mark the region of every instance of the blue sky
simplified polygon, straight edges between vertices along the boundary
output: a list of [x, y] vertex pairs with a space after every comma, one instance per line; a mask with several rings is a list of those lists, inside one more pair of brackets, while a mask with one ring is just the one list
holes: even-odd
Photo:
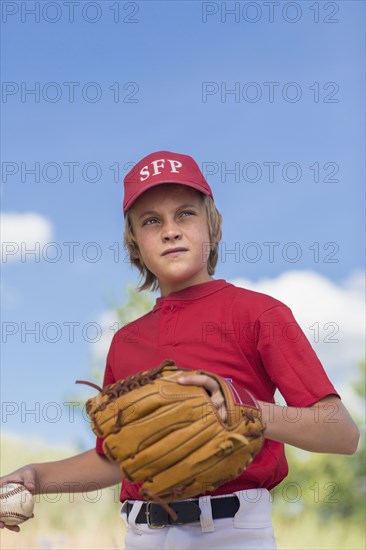
[[[34, 414], [22, 418], [21, 411], [62, 402], [74, 392], [74, 379], [87, 376], [94, 346], [83, 338], [82, 329], [89, 323], [98, 323], [112, 302], [123, 303], [127, 284], [135, 285], [138, 278], [125, 259], [120, 244], [124, 225], [121, 212], [123, 177], [132, 163], [152, 151], [165, 149], [193, 155], [206, 174], [224, 218], [224, 232], [216, 278], [249, 281], [259, 289], [261, 280], [277, 281], [286, 273], [315, 273], [341, 294], [346, 287], [353, 296], [364, 267], [364, 87], [365, 5], [359, 1], [278, 3], [274, 8], [272, 23], [266, 2], [105, 2], [80, 2], [74, 9], [74, 22], [65, 3], [25, 2], [2, 2], [2, 190], [3, 240], [24, 248], [34, 233], [40, 245], [39, 262], [29, 254], [12, 258], [8, 247], [2, 257], [3, 307], [2, 398], [5, 403], [4, 430], [43, 436], [50, 441], [79, 437], [80, 427], [63, 419], [54, 423]], [[59, 341], [52, 343], [41, 336], [39, 343], [26, 330], [53, 322], [63, 329]], [[74, 342], [68, 339], [70, 323], [76, 323]], [[310, 293], [312, 287], [299, 289], [299, 295]], [[72, 262], [69, 243], [75, 243]], [[227, 13], [238, 5], [236, 15]]]

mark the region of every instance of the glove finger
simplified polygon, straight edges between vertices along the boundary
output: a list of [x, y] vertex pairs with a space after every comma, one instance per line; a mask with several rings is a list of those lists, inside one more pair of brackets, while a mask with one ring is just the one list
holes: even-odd
[[103, 447], [109, 459], [116, 461], [120, 461], [125, 460], [128, 456], [137, 454], [147, 447], [161, 440], [170, 433], [178, 430], [202, 417], [202, 402], [197, 406], [192, 407], [185, 402], [181, 403], [173, 403], [165, 407], [161, 407], [149, 415], [134, 422], [124, 426], [117, 432], [106, 437]]
[[180, 403], [184, 403], [186, 407], [195, 407], [202, 405], [203, 395], [208, 401], [208, 398], [203, 389], [198, 387], [177, 385], [174, 381], [167, 379], [163, 381], [160, 379], [150, 385], [135, 389], [133, 393], [133, 402], [132, 399], [132, 394], [125, 394], [110, 402], [105, 401], [103, 407], [98, 406], [91, 400], [92, 405], [88, 407], [87, 411], [91, 421], [93, 431], [97, 436], [104, 437], [108, 434], [114, 431], [118, 431], [121, 427], [145, 417], [149, 415], [158, 409], [173, 403], [176, 405]]
[[[165, 471], [177, 462], [180, 469], [181, 461], [187, 456], [191, 457], [193, 452], [205, 445], [213, 438], [216, 438], [219, 432], [224, 430], [217, 422], [213, 415], [208, 416], [189, 423], [189, 425], [173, 432], [163, 439], [158, 441], [133, 457], [129, 458], [122, 463], [121, 468], [124, 476], [133, 481], [141, 481]], [[182, 473], [181, 471], [178, 476], [181, 477]]]
[[244, 436], [237, 434], [227, 434], [223, 433], [175, 465], [144, 482], [141, 491], [142, 496], [150, 500], [155, 495], [166, 501], [174, 501], [183, 497], [188, 498], [213, 490], [217, 487], [237, 477], [252, 462], [252, 457], [261, 446], [261, 441], [257, 439], [250, 441]]

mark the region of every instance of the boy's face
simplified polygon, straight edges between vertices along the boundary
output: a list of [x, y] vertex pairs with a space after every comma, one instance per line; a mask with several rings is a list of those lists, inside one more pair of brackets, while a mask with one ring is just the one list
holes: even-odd
[[[157, 277], [162, 297], [190, 286], [212, 280], [207, 270], [207, 261], [209, 254], [209, 233], [205, 210], [200, 193], [193, 189], [186, 186], [174, 184], [162, 184], [147, 191], [137, 199], [130, 210], [130, 218], [134, 235], [138, 244], [142, 260], [148, 269]], [[168, 252], [174, 249], [180, 249], [174, 252]]]

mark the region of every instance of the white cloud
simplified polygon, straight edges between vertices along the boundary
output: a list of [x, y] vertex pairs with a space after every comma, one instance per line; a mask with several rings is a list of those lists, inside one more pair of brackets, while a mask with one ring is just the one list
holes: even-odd
[[[12, 261], [34, 261], [36, 257], [42, 253], [42, 248], [47, 243], [52, 242], [53, 230], [52, 223], [46, 218], [34, 212], [22, 213], [12, 213], [2, 213], [0, 218], [1, 232], [1, 261], [5, 263]], [[26, 251], [36, 250], [36, 254], [26, 254]]]
[[107, 310], [99, 317], [98, 323], [101, 328], [101, 338], [97, 342], [92, 345], [92, 353], [93, 361], [104, 368], [108, 351], [109, 351], [110, 344], [115, 333], [121, 326], [118, 320], [118, 316], [116, 310]]
[[287, 271], [273, 279], [267, 278], [254, 282], [244, 278], [238, 278], [231, 281], [235, 285], [270, 295], [283, 302], [291, 308], [295, 317], [318, 355], [330, 377], [341, 391], [341, 386], [349, 386], [349, 381], [356, 373], [356, 367], [365, 354], [365, 315], [364, 311], [365, 277], [364, 272], [353, 272], [343, 283], [336, 283], [313, 271]]

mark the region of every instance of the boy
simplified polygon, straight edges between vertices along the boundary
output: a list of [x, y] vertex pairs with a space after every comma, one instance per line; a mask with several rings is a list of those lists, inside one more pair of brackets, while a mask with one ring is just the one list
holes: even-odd
[[[247, 470], [234, 480], [221, 486], [211, 494], [202, 495], [188, 501], [185, 519], [178, 518], [179, 525], [172, 525], [156, 504], [151, 506], [141, 501], [137, 485], [123, 480], [121, 492], [122, 515], [127, 527], [125, 548], [156, 549], [182, 548], [199, 549], [275, 549], [271, 517], [270, 490], [288, 474], [283, 443], [314, 452], [353, 454], [357, 447], [359, 432], [288, 307], [269, 296], [233, 286], [225, 281], [213, 279], [221, 234], [221, 217], [214, 204], [212, 192], [195, 161], [188, 156], [161, 150], [142, 159], [125, 178], [124, 212], [125, 216], [125, 242], [132, 262], [140, 271], [143, 280], [139, 289], [159, 289], [160, 295], [152, 311], [122, 328], [114, 337], [108, 354], [104, 381], [105, 385], [171, 358], [182, 368], [199, 368], [213, 372], [231, 381], [240, 395], [241, 387], [249, 390], [259, 403], [266, 426], [264, 446]], [[40, 493], [51, 481], [67, 491], [67, 485], [77, 482], [80, 492], [87, 483], [96, 482], [103, 488], [121, 481], [118, 465], [108, 462], [103, 456], [102, 441], [98, 439], [96, 448], [66, 460], [26, 466], [1, 479], [2, 484], [12, 481], [24, 483], [31, 491]], [[225, 418], [223, 398], [215, 380], [208, 376], [191, 376], [181, 383], [202, 385], [210, 392], [212, 400]], [[286, 408], [274, 404], [274, 393], [277, 387], [287, 402]], [[296, 416], [297, 422], [288, 421]]]

